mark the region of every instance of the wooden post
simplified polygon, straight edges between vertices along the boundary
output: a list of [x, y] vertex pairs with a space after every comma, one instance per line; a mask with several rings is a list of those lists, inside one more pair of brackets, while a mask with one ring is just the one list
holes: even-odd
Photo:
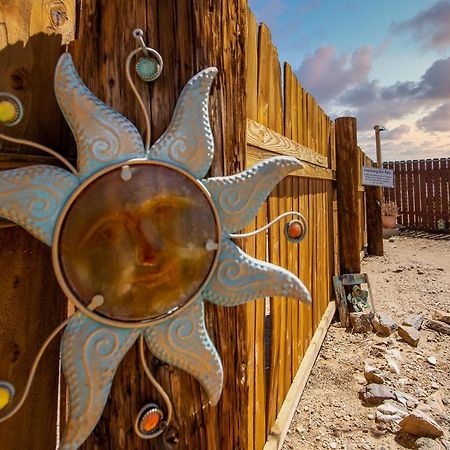
[[[61, 132], [65, 127], [63, 117], [58, 108], [53, 91], [53, 74], [57, 59], [63, 50], [61, 41], [68, 42], [74, 35], [75, 13], [75, 0], [40, 2], [32, 0], [13, 0], [0, 6], [0, 90], [17, 96], [23, 104], [24, 112], [23, 120], [15, 127], [0, 126], [0, 132], [12, 136], [31, 140], [49, 146], [69, 158], [66, 145], [62, 145]], [[15, 405], [22, 395], [34, 359], [40, 347], [51, 332], [67, 315], [67, 300], [60, 290], [53, 274], [50, 249], [20, 228], [3, 222], [0, 226], [0, 379], [10, 382], [16, 387]], [[59, 366], [59, 336], [50, 344], [41, 361], [28, 397], [20, 410], [14, 417], [0, 425], [0, 449], [21, 450], [28, 448], [47, 450], [56, 448], [57, 433]], [[49, 163], [43, 154], [27, 147], [0, 140], [0, 170], [12, 169], [25, 164]], [[64, 421], [65, 409], [59, 420]], [[64, 399], [64, 389], [61, 394]]]
[[[381, 187], [368, 187], [366, 189], [367, 226], [368, 252], [369, 255], [383, 256], [384, 252], [383, 245], [383, 232], [381, 212], [382, 192]], [[376, 166], [381, 169], [382, 166], [382, 158], [380, 136], [380, 131], [384, 130], [384, 128], [377, 125], [374, 127], [375, 131], [376, 145], [377, 161]]]
[[[127, 56], [137, 45], [132, 35], [133, 28], [142, 28], [145, 41], [163, 55], [164, 69], [160, 79], [148, 84], [136, 79], [136, 84], [150, 113], [153, 142], [162, 134], [169, 124], [178, 97], [186, 82], [198, 71], [210, 66], [217, 66], [219, 73], [213, 84], [210, 100], [210, 113], [215, 141], [215, 157], [212, 169], [212, 175], [230, 174], [244, 169], [246, 117], [245, 96], [246, 64], [244, 52], [247, 33], [247, 2], [243, 0], [220, 1], [214, 0], [119, 1], [84, 0], [79, 25], [79, 37], [70, 50], [82, 78], [95, 95], [129, 118], [143, 131], [144, 125], [136, 100], [125, 79], [124, 65]], [[209, 332], [222, 358], [224, 370], [224, 389], [218, 407], [211, 408], [198, 383], [186, 373], [153, 359], [152, 370], [173, 401], [175, 415], [168, 432], [153, 441], [142, 440], [133, 431], [133, 423], [140, 408], [151, 400], [164, 404], [149, 383], [140, 365], [136, 349], [132, 349], [123, 360], [116, 375], [110, 397], [102, 418], [91, 436], [81, 448], [85, 450], [146, 449], [221, 449], [226, 450], [247, 449], [248, 392], [246, 367], [248, 362], [246, 330], [247, 322], [245, 306], [234, 308], [220, 308], [207, 304], [206, 320]]]
[[384, 252], [383, 245], [383, 232], [381, 210], [382, 192], [381, 187], [366, 186], [367, 232], [368, 245], [367, 250], [369, 255], [383, 256]]
[[360, 230], [358, 218], [358, 206], [359, 166], [357, 139], [357, 122], [355, 117], [342, 117], [335, 120], [336, 152], [336, 173], [337, 189], [339, 236], [340, 259], [341, 273], [360, 273]]

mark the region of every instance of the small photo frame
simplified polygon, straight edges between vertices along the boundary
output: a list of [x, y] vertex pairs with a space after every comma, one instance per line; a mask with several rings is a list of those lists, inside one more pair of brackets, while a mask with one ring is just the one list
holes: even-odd
[[367, 274], [345, 274], [343, 275], [333, 277], [333, 283], [336, 296], [337, 307], [339, 312], [340, 319], [342, 326], [347, 327], [350, 325], [350, 313], [356, 312], [371, 313], [376, 313], [369, 279]]

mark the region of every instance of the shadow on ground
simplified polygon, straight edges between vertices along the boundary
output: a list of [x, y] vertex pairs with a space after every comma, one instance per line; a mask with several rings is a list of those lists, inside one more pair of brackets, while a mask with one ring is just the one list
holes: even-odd
[[420, 230], [401, 230], [400, 233], [401, 236], [409, 237], [414, 238], [430, 239], [435, 240], [439, 240], [450, 241], [450, 234], [448, 233], [444, 233], [432, 232]]

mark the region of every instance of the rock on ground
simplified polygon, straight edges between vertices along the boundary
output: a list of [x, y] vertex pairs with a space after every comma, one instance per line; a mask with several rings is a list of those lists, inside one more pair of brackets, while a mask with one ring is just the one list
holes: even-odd
[[443, 448], [439, 443], [432, 439], [423, 437], [416, 440], [415, 445], [417, 450], [442, 450]]
[[441, 427], [428, 415], [417, 409], [414, 409], [407, 417], [403, 418], [399, 424], [402, 431], [419, 437], [428, 437], [435, 438], [439, 437], [443, 435], [443, 431]]
[[356, 333], [363, 333], [372, 332], [372, 327], [371, 320], [374, 314], [370, 313], [356, 312], [358, 313], [350, 313], [350, 321], [352, 329]]
[[403, 319], [402, 324], [416, 328], [418, 330], [420, 330], [424, 320], [424, 315], [422, 314], [411, 314], [409, 315]]
[[375, 384], [377, 383], [371, 383], [366, 386], [362, 392], [362, 399], [366, 405], [378, 405], [386, 400], [396, 400], [396, 396], [394, 392], [391, 388], [385, 385]]
[[373, 327], [377, 332], [383, 336], [389, 336], [397, 330], [397, 325], [388, 315], [384, 314], [376, 314], [372, 320]]
[[382, 371], [375, 367], [367, 363], [365, 363], [364, 370], [364, 376], [368, 384], [369, 383], [384, 384], [385, 380], [385, 375]]
[[418, 344], [420, 339], [420, 332], [415, 327], [406, 325], [400, 325], [397, 330], [397, 331], [399, 335], [403, 340], [409, 344], [414, 347], [417, 347]]

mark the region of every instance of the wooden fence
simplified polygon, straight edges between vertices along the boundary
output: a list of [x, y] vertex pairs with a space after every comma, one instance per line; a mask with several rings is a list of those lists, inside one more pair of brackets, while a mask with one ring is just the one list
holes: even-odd
[[246, 250], [252, 255], [286, 267], [302, 279], [312, 294], [313, 306], [299, 305], [297, 301], [274, 298], [267, 305], [262, 300], [248, 306], [248, 343], [255, 350], [248, 353], [256, 358], [249, 361], [248, 379], [249, 385], [249, 420], [248, 425], [249, 449], [261, 449], [279, 413], [302, 359], [331, 298], [331, 276], [336, 273], [337, 235], [337, 210], [333, 183], [335, 165], [334, 124], [317, 104], [312, 96], [304, 90], [288, 64], [284, 64], [283, 79], [276, 49], [272, 43], [269, 30], [264, 24], [258, 27], [254, 16], [249, 12], [247, 60], [247, 165], [278, 154], [295, 156], [302, 160], [306, 167], [280, 183], [259, 213], [254, 225], [258, 227], [285, 211], [298, 210], [304, 214], [309, 224], [309, 232], [306, 240], [298, 246], [289, 244], [284, 237], [283, 226], [277, 225], [270, 229], [267, 236], [260, 235], [247, 244]]
[[438, 220], [444, 220], [445, 231], [450, 232], [450, 157], [440, 159], [414, 160], [403, 161], [385, 162], [383, 166], [394, 170], [394, 188], [384, 188], [384, 197], [385, 201], [393, 201], [397, 204], [400, 213], [397, 223], [410, 229], [425, 230], [433, 231], [438, 230]]
[[[288, 422], [334, 312], [331, 277], [339, 272], [340, 256], [338, 233], [335, 124], [302, 87], [288, 64], [281, 66], [268, 29], [265, 25], [258, 25], [245, 0], [220, 1], [196, 0], [155, 2], [149, 1], [134, 2], [83, 0], [83, 10], [78, 11], [78, 39], [70, 46], [80, 75], [95, 94], [143, 128], [136, 101], [126, 86], [123, 64], [129, 51], [136, 47], [130, 32], [137, 27], [144, 29], [149, 43], [160, 51], [164, 59], [164, 73], [157, 82], [149, 86], [139, 83], [138, 88], [150, 109], [153, 142], [157, 139], [168, 125], [177, 98], [183, 86], [194, 73], [207, 66], [216, 65], [220, 71], [211, 94], [211, 115], [216, 147], [211, 175], [232, 174], [272, 155], [293, 155], [302, 160], [305, 166], [280, 183], [260, 210], [250, 230], [261, 226], [285, 211], [298, 210], [305, 215], [309, 225], [308, 237], [299, 246], [288, 243], [280, 225], [241, 243], [249, 254], [280, 265], [298, 274], [312, 294], [312, 306], [306, 306], [289, 299], [262, 299], [242, 307], [224, 308], [207, 305], [206, 319], [209, 332], [222, 357], [225, 373], [223, 394], [217, 407], [207, 407], [199, 384], [184, 372], [154, 360], [152, 368], [157, 378], [174, 402], [175, 417], [167, 433], [157, 441], [142, 441], [133, 432], [133, 420], [140, 407], [150, 399], [163, 403], [138, 366], [138, 352], [133, 348], [124, 359], [117, 373], [107, 406], [99, 423], [82, 449], [167, 449], [224, 450], [277, 448], [285, 435]], [[15, 381], [20, 395], [37, 348], [54, 327], [67, 315], [67, 305], [52, 274], [48, 249], [16, 227], [2, 227], [0, 231], [0, 307], [8, 313], [0, 315], [0, 379]], [[0, 51], [0, 67], [8, 67], [1, 88], [28, 100], [29, 105], [45, 104], [46, 115], [27, 108], [22, 126], [8, 132], [20, 137], [27, 137], [55, 148], [68, 158], [73, 158], [76, 152], [49, 85], [17, 82], [18, 77], [32, 73], [37, 80], [51, 80], [59, 49], [56, 36], [47, 36], [48, 26], [42, 23], [42, 32], [32, 36], [28, 27], [19, 44], [10, 43]], [[0, 448], [11, 450], [30, 448], [37, 450], [54, 448], [65, 421], [65, 387], [59, 376], [59, 354], [56, 342], [46, 356], [24, 408], [9, 422], [0, 425]], [[17, 147], [0, 143], [2, 169], [41, 160], [34, 154], [25, 159], [7, 153], [17, 153]], [[359, 195], [359, 230], [365, 230], [365, 200], [356, 185], [354, 199]], [[66, 2], [69, 22], [74, 19], [76, 2]], [[39, 16], [29, 19], [35, 26], [44, 15], [39, 9]], [[45, 46], [49, 57], [44, 61], [40, 54]], [[358, 237], [359, 249], [364, 246], [364, 239]], [[21, 71], [24, 60], [28, 65], [25, 72]]]

